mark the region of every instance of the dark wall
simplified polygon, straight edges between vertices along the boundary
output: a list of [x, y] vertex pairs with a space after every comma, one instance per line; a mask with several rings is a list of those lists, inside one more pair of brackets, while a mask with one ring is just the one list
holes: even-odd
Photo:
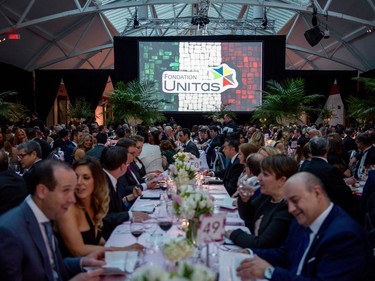
[[19, 101], [28, 108], [30, 112], [35, 111], [34, 104], [33, 78], [33, 73], [19, 68], [11, 65], [0, 62], [0, 74], [1, 72], [0, 81], [0, 93], [11, 91], [17, 92], [17, 95], [11, 98], [10, 100], [15, 101]]

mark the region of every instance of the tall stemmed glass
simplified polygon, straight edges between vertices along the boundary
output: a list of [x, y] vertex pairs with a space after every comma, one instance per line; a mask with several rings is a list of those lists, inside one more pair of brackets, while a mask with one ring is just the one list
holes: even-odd
[[166, 201], [164, 204], [164, 208], [160, 208], [159, 213], [157, 219], [159, 227], [164, 231], [163, 235], [164, 237], [166, 232], [167, 233], [170, 228], [171, 230], [171, 228], [173, 224], [173, 216], [168, 209], [168, 206]]
[[133, 217], [131, 221], [130, 229], [131, 231], [131, 233], [136, 239], [137, 244], [138, 242], [139, 237], [143, 234], [144, 230], [144, 227], [142, 219], [136, 218]]

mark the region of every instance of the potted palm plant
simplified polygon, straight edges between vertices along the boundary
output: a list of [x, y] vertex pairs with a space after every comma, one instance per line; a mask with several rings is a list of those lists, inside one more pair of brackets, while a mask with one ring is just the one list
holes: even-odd
[[347, 100], [348, 108], [348, 117], [355, 119], [358, 123], [364, 126], [375, 119], [375, 97], [372, 95], [375, 94], [375, 78], [366, 78], [362, 77], [360, 78], [354, 78], [354, 80], [361, 82], [364, 86], [365, 91], [369, 94], [362, 98], [354, 96], [350, 96]]
[[266, 82], [266, 89], [263, 93], [263, 100], [262, 105], [257, 108], [254, 112], [252, 118], [253, 121], [263, 120], [267, 120], [267, 122], [276, 123], [282, 125], [287, 125], [291, 123], [305, 123], [301, 117], [313, 113], [317, 113], [321, 110], [313, 106], [314, 102], [324, 97], [323, 95], [314, 94], [306, 95], [305, 90], [305, 81], [301, 78], [296, 78], [294, 79], [286, 79], [280, 83], [274, 80], [270, 80]]
[[83, 122], [88, 119], [92, 118], [94, 115], [94, 113], [89, 103], [85, 98], [80, 97], [76, 99], [75, 100], [75, 101], [70, 104], [68, 111], [68, 116], [73, 123], [77, 125], [81, 124]]
[[107, 111], [113, 117], [107, 121], [119, 124], [125, 122], [132, 126], [139, 125], [137, 124], [151, 125], [165, 120], [165, 116], [159, 111], [159, 106], [167, 101], [163, 99], [158, 98], [155, 81], [143, 81], [135, 80], [126, 84], [121, 81], [116, 84], [113, 91], [107, 101], [103, 102], [108, 107]]
[[0, 93], [0, 119], [1, 121], [5, 121], [16, 122], [24, 120], [26, 118], [26, 114], [29, 110], [25, 106], [18, 102], [12, 102], [10, 101], [11, 97], [17, 95], [17, 92], [13, 91], [8, 91]]

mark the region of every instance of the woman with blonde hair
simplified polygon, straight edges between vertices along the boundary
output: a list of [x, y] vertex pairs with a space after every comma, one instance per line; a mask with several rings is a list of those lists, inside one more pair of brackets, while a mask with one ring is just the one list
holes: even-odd
[[90, 134], [88, 133], [84, 133], [79, 140], [77, 146], [74, 151], [73, 154], [73, 162], [77, 161], [81, 159], [85, 156], [86, 152], [93, 148], [94, 141], [94, 137]]
[[13, 146], [15, 147], [19, 144], [23, 142], [27, 141], [27, 138], [25, 130], [21, 128], [19, 128], [15, 130], [13, 142]]
[[258, 149], [263, 146], [265, 145], [265, 140], [264, 135], [260, 130], [256, 130], [251, 136], [249, 140], [249, 144], [250, 143], [254, 144], [257, 148]]
[[[73, 168], [77, 175], [78, 182], [75, 194], [76, 202], [68, 210], [64, 216], [56, 221], [55, 228], [59, 242], [60, 249], [63, 256], [84, 256], [95, 250], [102, 249], [105, 243], [105, 241], [101, 235], [101, 228], [103, 225], [103, 217], [107, 214], [109, 207], [109, 191], [104, 172], [98, 161], [94, 158], [87, 156], [73, 163]], [[124, 250], [140, 248], [139, 246], [130, 246], [119, 249]]]
[[258, 151], [258, 152], [266, 157], [274, 155], [282, 154], [280, 150], [275, 147], [269, 146], [262, 146]]
[[15, 132], [13, 138], [8, 139], [4, 144], [6, 152], [7, 150], [10, 156], [13, 161], [18, 161], [17, 154], [17, 145], [27, 141], [27, 138], [25, 130], [21, 128], [19, 128], [15, 130]]

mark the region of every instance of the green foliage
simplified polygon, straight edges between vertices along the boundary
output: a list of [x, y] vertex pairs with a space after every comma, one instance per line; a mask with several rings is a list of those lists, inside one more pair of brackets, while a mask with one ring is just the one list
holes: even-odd
[[130, 124], [132, 120], [140, 120], [145, 125], [152, 125], [158, 122], [166, 120], [164, 116], [159, 110], [159, 106], [161, 103], [165, 103], [165, 99], [158, 99], [154, 81], [141, 81], [135, 80], [126, 84], [121, 81], [116, 84], [111, 96], [105, 103], [109, 105], [108, 111], [113, 117], [113, 121], [116, 123], [122, 123], [125, 121]]
[[211, 118], [214, 116], [215, 116], [219, 119], [223, 119], [225, 115], [227, 115], [231, 117], [232, 119], [236, 119], [236, 113], [228, 108], [231, 104], [232, 103], [227, 103], [229, 104], [222, 104], [216, 111], [210, 112], [207, 114], [205, 114], [205, 116]]
[[263, 103], [254, 112], [252, 119], [254, 121], [263, 120], [267, 120], [268, 122], [282, 124], [284, 120], [288, 120], [291, 122], [301, 121], [300, 118], [304, 113], [308, 115], [315, 112], [319, 112], [321, 110], [314, 107], [313, 103], [325, 96], [316, 94], [306, 95], [305, 92], [305, 81], [301, 78], [294, 79], [286, 79], [280, 83], [273, 80], [266, 81], [266, 89], [268, 90], [263, 91]]
[[10, 99], [12, 96], [16, 96], [18, 92], [12, 91], [5, 91], [7, 92], [0, 93], [0, 119], [3, 120], [14, 122], [20, 121], [24, 119], [28, 110], [25, 106], [18, 102], [11, 102]]
[[365, 96], [367, 97], [362, 98], [351, 96], [347, 99], [348, 109], [348, 116], [356, 120], [357, 122], [365, 124], [371, 122], [375, 119], [375, 96], [374, 98], [375, 90], [375, 78], [365, 78], [361, 77], [352, 79], [363, 83], [365, 91], [369, 94]]
[[81, 119], [85, 120], [94, 116], [94, 113], [90, 105], [85, 98], [81, 97], [75, 100], [75, 101], [71, 103], [68, 111], [68, 115], [70, 118], [79, 120]]

